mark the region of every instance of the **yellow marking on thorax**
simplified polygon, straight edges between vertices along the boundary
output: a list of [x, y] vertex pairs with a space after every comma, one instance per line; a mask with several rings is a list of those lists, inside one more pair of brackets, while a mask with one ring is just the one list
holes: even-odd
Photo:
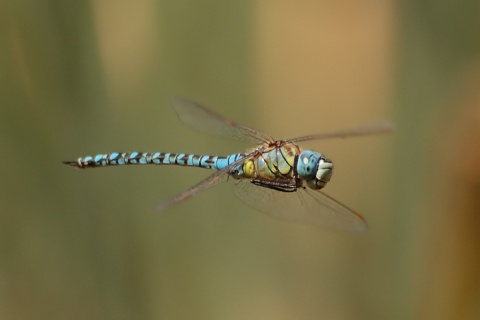
[[254, 161], [251, 159], [250, 159], [245, 162], [244, 162], [243, 166], [244, 176], [250, 178], [255, 177], [255, 168]]

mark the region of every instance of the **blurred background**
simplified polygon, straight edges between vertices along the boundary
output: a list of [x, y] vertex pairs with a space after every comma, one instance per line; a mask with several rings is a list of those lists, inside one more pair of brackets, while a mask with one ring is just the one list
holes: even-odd
[[[448, 1], [192, 1], [0, 1], [0, 220], [0, 319], [480, 319], [480, 35], [480, 8], [478, 0]], [[362, 213], [370, 225], [365, 234], [352, 234], [276, 220], [250, 208], [232, 195], [231, 183], [216, 187], [159, 215], [151, 210], [154, 205], [200, 181], [211, 172], [193, 168], [141, 166], [78, 171], [60, 162], [91, 154], [119, 151], [157, 151], [223, 155], [246, 150], [250, 145], [198, 134], [179, 121], [169, 103], [174, 94], [198, 100], [231, 119], [270, 133], [279, 139], [320, 132], [328, 132], [385, 120], [394, 121], [398, 130], [392, 134], [340, 140], [308, 142], [303, 146], [326, 153], [336, 164], [336, 172], [325, 192]]]

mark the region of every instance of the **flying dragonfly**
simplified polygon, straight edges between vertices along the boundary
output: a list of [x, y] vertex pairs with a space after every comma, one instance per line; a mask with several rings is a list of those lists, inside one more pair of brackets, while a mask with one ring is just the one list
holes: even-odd
[[277, 140], [268, 134], [230, 120], [220, 115], [196, 102], [183, 98], [173, 98], [172, 103], [179, 118], [185, 123], [198, 130], [211, 134], [254, 143], [256, 147], [249, 152], [218, 156], [157, 152], [117, 152], [81, 157], [74, 161], [64, 161], [65, 164], [82, 169], [123, 165], [141, 165], [145, 164], [188, 166], [217, 170], [213, 174], [190, 188], [160, 203], [156, 208], [161, 211], [175, 204], [181, 203], [231, 177], [236, 181], [233, 187], [234, 194], [243, 201], [253, 207], [272, 216], [299, 222], [352, 231], [364, 231], [367, 227], [365, 219], [358, 213], [321, 191], [332, 177], [334, 163], [322, 154], [314, 151], [301, 149], [297, 143], [312, 140], [360, 136], [391, 132], [394, 128], [393, 124], [386, 122], [338, 132], [308, 135], [292, 139]]

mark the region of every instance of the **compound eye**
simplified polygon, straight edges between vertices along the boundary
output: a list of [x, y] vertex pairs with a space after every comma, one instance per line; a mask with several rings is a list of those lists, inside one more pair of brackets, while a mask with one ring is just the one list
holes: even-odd
[[321, 155], [312, 151], [307, 151], [302, 152], [299, 157], [297, 165], [297, 172], [300, 178], [304, 179], [304, 180], [308, 181], [315, 178], [316, 171], [318, 166], [318, 161]]

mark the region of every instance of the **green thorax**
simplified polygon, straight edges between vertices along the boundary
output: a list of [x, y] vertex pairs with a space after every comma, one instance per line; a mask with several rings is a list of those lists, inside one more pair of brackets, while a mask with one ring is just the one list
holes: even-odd
[[262, 178], [267, 180], [284, 179], [291, 179], [295, 177], [295, 162], [301, 152], [298, 146], [289, 142], [282, 141], [282, 142], [274, 145], [268, 146], [263, 149], [256, 155], [253, 158], [246, 161], [243, 166], [244, 176], [248, 178]]

